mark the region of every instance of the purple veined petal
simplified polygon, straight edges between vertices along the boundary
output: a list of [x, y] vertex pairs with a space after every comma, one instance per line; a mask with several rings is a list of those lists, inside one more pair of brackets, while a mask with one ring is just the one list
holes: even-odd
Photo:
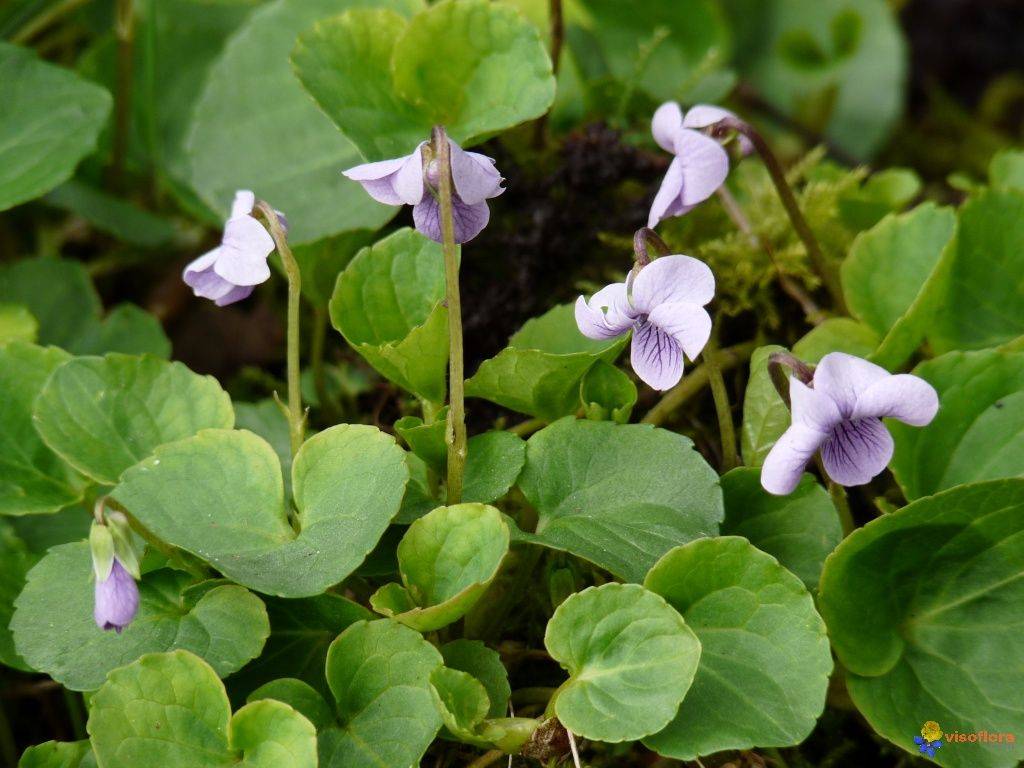
[[696, 131], [688, 129], [680, 129], [675, 136], [675, 154], [682, 164], [682, 181], [681, 198], [683, 206], [693, 206], [702, 202], [712, 195], [724, 183], [729, 171], [728, 155], [718, 142]]
[[813, 380], [814, 388], [832, 398], [835, 402], [844, 418], [850, 418], [854, 411], [859, 395], [872, 385], [888, 378], [892, 375], [883, 368], [858, 357], [840, 352], [835, 352], [825, 355], [815, 369]]
[[501, 186], [502, 178], [496, 168], [492, 159], [478, 153], [465, 152], [456, 142], [449, 140], [452, 176], [455, 191], [464, 203], [471, 205], [499, 195], [504, 191]]
[[678, 342], [670, 335], [651, 323], [644, 321], [635, 326], [631, 347], [631, 365], [641, 380], [657, 391], [669, 390], [681, 380], [683, 373], [683, 352]]
[[774, 495], [788, 495], [796, 488], [807, 465], [827, 435], [823, 433], [800, 424], [792, 424], [771, 448], [762, 467], [761, 478], [762, 487], [768, 492]]
[[393, 187], [395, 192], [404, 203], [414, 205], [421, 203], [429, 195], [425, 195], [423, 175], [424, 174], [422, 150], [426, 142], [421, 142], [416, 148], [413, 153], [403, 159], [402, 165], [393, 178]]
[[682, 202], [683, 174], [683, 162], [677, 157], [672, 160], [651, 206], [648, 222], [648, 227], [653, 228], [662, 220], [673, 216], [681, 215], [686, 212]]
[[213, 267], [215, 272], [226, 280], [236, 285], [256, 285], [269, 279], [271, 273], [266, 259], [274, 249], [274, 241], [264, 227], [253, 217], [245, 216], [229, 221], [225, 228], [220, 255]]
[[403, 201], [394, 188], [394, 178], [407, 159], [403, 157], [365, 164], [343, 171], [343, 175], [361, 184], [366, 192], [374, 199], [384, 204], [391, 205], [402, 205]]
[[660, 303], [690, 303], [702, 306], [710, 302], [714, 295], [715, 285], [714, 275], [706, 264], [697, 259], [684, 255], [669, 255], [657, 259], [641, 269], [632, 283], [631, 301], [638, 312], [646, 314], [652, 312]]
[[115, 629], [119, 633], [135, 618], [139, 604], [139, 592], [136, 582], [115, 557], [110, 575], [104, 580], [95, 582], [94, 599], [94, 620], [98, 627], [105, 630]]
[[625, 334], [633, 325], [636, 316], [629, 307], [625, 283], [613, 283], [594, 294], [588, 303], [582, 295], [576, 300], [575, 315], [578, 328], [583, 335], [596, 340], [610, 339]]
[[923, 426], [929, 424], [934, 418], [938, 410], [939, 404], [937, 392], [929, 383], [919, 377], [908, 374], [898, 374], [883, 379], [869, 386], [858, 395], [852, 415], [853, 419], [874, 417], [881, 418], [885, 417], [894, 418], [914, 426]]
[[[701, 129], [709, 127], [727, 117], [736, 117], [735, 113], [718, 106], [700, 104], [694, 106], [686, 112], [682, 122], [684, 128]], [[746, 136], [740, 135], [738, 139], [742, 155], [747, 157], [753, 150], [753, 146]]]
[[231, 289], [222, 295], [214, 299], [217, 306], [225, 306], [242, 300], [248, 297], [254, 290], [255, 286], [232, 286]]
[[[453, 210], [454, 238], [456, 243], [465, 243], [477, 236], [486, 226], [489, 220], [489, 207], [485, 201], [471, 205], [464, 204], [458, 197], [453, 195]], [[429, 238], [438, 242], [443, 242], [439, 203], [433, 194], [426, 194], [421, 202], [413, 207], [413, 218], [416, 229]]]
[[837, 406], [831, 397], [808, 386], [792, 375], [789, 380], [789, 390], [793, 424], [798, 424], [819, 432], [826, 433], [830, 432], [843, 418]]
[[674, 152], [674, 140], [676, 132], [684, 125], [682, 111], [678, 102], [670, 101], [662, 104], [655, 112], [652, 119], [651, 127], [652, 135], [660, 147], [669, 152]]
[[843, 486], [863, 485], [882, 472], [891, 460], [894, 450], [894, 441], [881, 420], [876, 418], [864, 418], [857, 420], [844, 420], [836, 426], [821, 445], [822, 460], [825, 471], [832, 480]]
[[648, 316], [647, 321], [672, 337], [691, 361], [695, 360], [707, 343], [710, 336], [712, 325], [711, 317], [703, 307], [694, 303], [680, 302], [659, 303]]
[[232, 205], [230, 218], [234, 218], [251, 214], [255, 204], [255, 196], [253, 192], [249, 190], [240, 190], [236, 192]]

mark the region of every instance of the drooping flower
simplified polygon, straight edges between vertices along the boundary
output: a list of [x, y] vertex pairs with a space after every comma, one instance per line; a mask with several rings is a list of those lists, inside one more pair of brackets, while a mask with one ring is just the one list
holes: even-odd
[[135, 618], [139, 605], [139, 593], [136, 581], [123, 566], [118, 558], [114, 557], [110, 572], [105, 579], [97, 578], [95, 584], [94, 609], [94, 619], [98, 627], [104, 630], [114, 629], [119, 633]]
[[225, 225], [221, 244], [188, 264], [183, 273], [183, 281], [191, 287], [196, 296], [213, 300], [220, 307], [248, 298], [256, 285], [266, 281], [271, 274], [267, 259], [275, 247], [273, 239], [267, 230], [252, 214], [255, 203], [255, 194], [247, 189], [236, 192], [231, 213]]
[[931, 422], [938, 409], [938, 397], [934, 388], [921, 378], [908, 374], [893, 375], [877, 365], [848, 354], [836, 352], [825, 356], [815, 370], [810, 387], [795, 377], [790, 378], [792, 424], [770, 450], [762, 469], [761, 483], [771, 494], [786, 495], [796, 487], [808, 462], [820, 449], [824, 470], [832, 480], [843, 486], [864, 485], [884, 470], [893, 455], [894, 442], [881, 418], [894, 418], [914, 426], [924, 426]]
[[[430, 159], [424, 169], [424, 148], [429, 142], [421, 142], [409, 156], [358, 165], [343, 172], [345, 176], [360, 183], [371, 197], [380, 202], [389, 205], [413, 205], [413, 217], [416, 229], [431, 239], [441, 243], [442, 234], [438, 187], [440, 172], [437, 158]], [[460, 244], [471, 240], [487, 226], [490, 213], [486, 200], [502, 194], [505, 190], [501, 185], [503, 181], [493, 159], [478, 153], [465, 151], [455, 142], [449, 139], [453, 191], [452, 198], [455, 241]]]
[[684, 367], [683, 354], [694, 360], [709, 340], [712, 322], [704, 307], [714, 296], [715, 281], [712, 272], [703, 262], [685, 255], [669, 255], [657, 259], [641, 269], [631, 281], [611, 284], [594, 294], [588, 303], [582, 295], [576, 300], [575, 315], [579, 330], [587, 337], [600, 340], [614, 338], [632, 330], [631, 365], [641, 379], [656, 390], [668, 390], [680, 381]]
[[[681, 129], [703, 130], [728, 117], [736, 118], [736, 114], [719, 106], [699, 104], [684, 113], [677, 102], [671, 101], [663, 104], [656, 110], [652, 119], [652, 133], [659, 146], [670, 152], [674, 152], [674, 135]], [[738, 138], [740, 151], [743, 156], [749, 155], [753, 150], [753, 146], [749, 139], [741, 134]]]

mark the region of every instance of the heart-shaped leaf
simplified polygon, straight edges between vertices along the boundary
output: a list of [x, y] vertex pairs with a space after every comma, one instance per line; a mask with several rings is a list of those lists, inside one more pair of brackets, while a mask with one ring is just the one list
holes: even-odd
[[314, 726], [291, 707], [278, 701], [264, 700], [245, 705], [232, 715], [227, 695], [213, 668], [191, 653], [180, 651], [147, 655], [129, 665], [115, 670], [91, 699], [88, 732], [99, 763], [106, 768], [138, 768], [143, 765], [164, 768], [317, 768], [317, 741]]
[[28, 748], [23, 754], [17, 768], [96, 768], [96, 762], [89, 742], [85, 740], [76, 742], [61, 742], [51, 741]]
[[79, 500], [82, 495], [82, 481], [39, 437], [32, 420], [32, 405], [51, 373], [70, 358], [67, 353], [54, 347], [45, 348], [21, 342], [12, 342], [0, 348], [0, 421], [3, 425], [0, 434], [0, 515], [18, 515], [54, 512]]
[[318, 731], [336, 724], [334, 712], [321, 694], [309, 684], [301, 680], [293, 678], [281, 678], [272, 681], [256, 689], [246, 698], [246, 702], [250, 703], [264, 699], [272, 699], [287, 704], [308, 719]]
[[221, 677], [236, 671], [260, 654], [270, 629], [266, 611], [260, 599], [241, 586], [215, 583], [190, 587], [193, 580], [182, 572], [165, 569], [145, 574], [140, 584], [140, 607], [136, 618], [120, 635], [98, 629], [92, 616], [93, 598], [92, 563], [87, 542], [77, 542], [52, 548], [28, 574], [26, 587], [18, 598], [11, 626], [18, 651], [31, 666], [74, 690], [95, 690], [105, 679], [108, 672], [152, 652], [185, 649], [203, 657]]
[[320, 768], [406, 768], [417, 765], [442, 724], [430, 686], [430, 675], [443, 663], [440, 653], [416, 632], [391, 620], [355, 623], [335, 640], [329, 651], [326, 670], [328, 683], [337, 704], [340, 728], [324, 730], [320, 735]]
[[134, 357], [115, 353], [102, 357], [73, 358], [55, 370], [36, 399], [33, 415], [37, 431], [50, 448], [71, 465], [99, 483], [112, 485], [117, 482], [122, 472], [150, 454], [160, 445], [190, 436], [205, 428], [232, 428], [235, 416], [229, 397], [213, 377], [194, 374], [181, 363], [170, 363], [151, 356]]
[[[836, 654], [847, 671], [846, 683], [854, 703], [879, 734], [914, 754], [919, 751], [914, 739], [925, 721], [933, 720], [948, 729], [961, 732], [1018, 733], [1024, 714], [1024, 624], [1019, 607], [1024, 599], [1024, 479], [1009, 479], [961, 486], [917, 501], [896, 512], [877, 518], [845, 539], [825, 563], [818, 599]], [[1024, 756], [1024, 740], [1011, 743], [979, 740], [948, 743], [931, 760], [951, 768], [1013, 768]]]
[[487, 692], [489, 703], [487, 714], [493, 718], [500, 717], [506, 713], [511, 690], [509, 685], [507, 672], [498, 653], [480, 641], [459, 639], [447, 643], [440, 648], [446, 667], [469, 674], [479, 682]]
[[613, 362], [625, 345], [626, 338], [598, 341], [588, 339], [581, 334], [576, 326], [572, 304], [563, 304], [555, 307], [540, 317], [529, 320], [509, 341], [509, 346], [495, 357], [483, 362], [474, 376], [466, 382], [466, 396], [486, 399], [517, 411], [548, 420], [554, 420], [576, 411], [579, 406], [580, 382], [597, 359]]
[[692, 683], [701, 653], [701, 643], [677, 611], [661, 597], [638, 585], [612, 583], [589, 588], [566, 599], [554, 612], [545, 632], [545, 646], [550, 654], [571, 676], [559, 689], [553, 700], [554, 711], [563, 725], [572, 732], [592, 740], [615, 742], [639, 739], [661, 730], [672, 720]]
[[385, 377], [420, 397], [435, 403], [443, 403], [445, 399], [448, 358], [447, 309], [442, 304], [445, 294], [444, 263], [440, 245], [409, 229], [402, 229], [359, 253], [339, 277], [330, 305], [332, 323], [358, 352]]
[[644, 586], [662, 596], [679, 612], [701, 641], [701, 658], [694, 681], [675, 719], [662, 731], [645, 739], [645, 744], [660, 754], [684, 760], [730, 749], [747, 749], [757, 746], [787, 746], [799, 743], [810, 733], [823, 709], [832, 661], [824, 625], [804, 584], [769, 555], [758, 550], [743, 538], [730, 536], [694, 541], [667, 553], [648, 574]]
[[371, 597], [371, 604], [376, 611], [420, 631], [433, 631], [456, 621], [475, 605], [496, 575], [509, 546], [509, 530], [500, 512], [493, 507], [477, 503], [462, 504], [438, 508], [412, 523], [399, 544], [397, 553], [402, 584], [386, 584]]
[[540, 515], [535, 534], [516, 534], [522, 538], [583, 557], [625, 580], [641, 581], [649, 568], [674, 545], [703, 536], [715, 535], [724, 512], [717, 474], [693, 448], [692, 441], [681, 435], [646, 425], [618, 425], [607, 422], [580, 421], [567, 417], [538, 432], [527, 441], [527, 459], [518, 485]]
[[285, 505], [280, 464], [270, 444], [246, 431], [204, 430], [195, 436], [159, 447], [154, 454], [126, 472], [112, 496], [158, 537], [206, 560], [229, 578], [264, 593], [290, 597], [315, 595], [348, 576], [372, 549], [399, 509], [408, 475], [402, 450], [388, 437], [372, 426], [336, 425], [308, 439], [297, 454], [292, 470], [296, 514], [293, 529]]

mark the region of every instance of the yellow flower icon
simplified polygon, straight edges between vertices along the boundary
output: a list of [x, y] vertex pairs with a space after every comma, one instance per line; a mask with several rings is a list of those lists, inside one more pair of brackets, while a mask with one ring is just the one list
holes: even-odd
[[934, 721], [926, 721], [920, 731], [923, 738], [931, 742], [941, 740], [943, 733], [938, 723]]

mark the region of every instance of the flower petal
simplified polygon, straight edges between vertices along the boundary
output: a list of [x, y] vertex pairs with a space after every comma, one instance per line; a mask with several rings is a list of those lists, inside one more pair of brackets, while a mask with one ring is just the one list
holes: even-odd
[[861, 358], [841, 352], [833, 352], [824, 356], [816, 368], [813, 379], [814, 388], [832, 398], [835, 402], [844, 418], [852, 418], [858, 395], [873, 384], [890, 377], [889, 372], [882, 368]]
[[406, 156], [358, 165], [342, 172], [344, 176], [357, 182], [372, 181], [384, 179], [396, 173], [409, 158]]
[[772, 495], [786, 495], [792, 492], [798, 484], [807, 465], [827, 435], [800, 424], [793, 424], [783, 434], [772, 447], [762, 467], [761, 480], [762, 487]]
[[893, 455], [894, 443], [890, 434], [879, 418], [865, 418], [857, 420], [845, 420], [835, 427], [821, 446], [821, 453], [825, 471], [832, 480], [844, 486], [855, 486], [867, 483], [885, 469]]
[[452, 177], [455, 191], [465, 204], [474, 204], [499, 195], [505, 190], [501, 188], [502, 179], [501, 175], [497, 170], [492, 159], [478, 153], [465, 152], [455, 141], [450, 141]]
[[220, 296], [215, 298], [215, 304], [218, 306], [225, 306], [242, 300], [248, 297], [253, 291], [255, 286], [232, 286], [230, 290]]
[[576, 300], [575, 315], [578, 328], [583, 335], [596, 340], [602, 340], [616, 337], [628, 331], [633, 325], [635, 318], [629, 306], [624, 283], [613, 283], [594, 294], [588, 303], [582, 295]]
[[243, 216], [231, 220], [226, 224], [222, 244], [221, 253], [214, 266], [216, 273], [235, 285], [256, 285], [270, 278], [270, 269], [266, 258], [275, 249], [274, 241], [264, 227], [252, 216]]
[[[489, 208], [487, 202], [481, 202], [471, 205], [464, 204], [458, 197], [453, 196], [453, 210], [454, 238], [456, 243], [464, 243], [474, 238], [485, 228], [489, 220]], [[413, 217], [416, 229], [437, 242], [442, 242], [443, 238], [440, 217], [440, 208], [438, 200], [431, 194], [426, 194], [421, 202], [413, 207]]]
[[729, 169], [728, 155], [718, 142], [698, 132], [688, 129], [680, 129], [675, 136], [675, 152], [682, 165], [682, 178], [681, 201], [684, 206], [693, 206], [702, 202], [712, 195], [722, 184], [728, 175]]
[[231, 214], [231, 218], [251, 214], [255, 204], [255, 196], [253, 192], [249, 190], [240, 190], [236, 192], [232, 205]]
[[235, 288], [234, 284], [221, 277], [214, 271], [213, 266], [222, 253], [222, 248], [217, 247], [191, 262], [183, 272], [183, 281], [192, 288], [195, 296], [215, 300], [219, 299]]
[[136, 582], [115, 557], [110, 575], [104, 580], [95, 582], [94, 593], [94, 618], [96, 625], [105, 630], [114, 629], [119, 632], [133, 620], [139, 605], [139, 594]]
[[661, 105], [654, 113], [651, 126], [652, 134], [659, 146], [669, 152], [674, 152], [674, 138], [677, 131], [684, 125], [682, 111], [678, 102], [670, 101]]
[[204, 272], [211, 268], [219, 257], [221, 252], [221, 247], [218, 246], [195, 259], [187, 265], [183, 271], [183, 280], [190, 286], [191, 276]]
[[393, 178], [393, 188], [401, 200], [407, 204], [415, 205], [423, 201], [425, 195], [423, 175], [423, 163], [422, 150], [426, 142], [421, 142], [416, 148], [412, 154], [405, 158], [401, 167]]
[[696, 359], [707, 343], [710, 336], [712, 321], [707, 311], [701, 305], [685, 302], [670, 302], [657, 305], [649, 315], [647, 321], [672, 337], [691, 361]]
[[[727, 117], [736, 117], [735, 113], [718, 106], [701, 104], [692, 106], [686, 113], [681, 125], [686, 128], [699, 129], [707, 128]], [[743, 156], [749, 155], [753, 150], [753, 146], [747, 137], [741, 134], [738, 138], [740, 148]]]
[[635, 327], [631, 348], [631, 364], [640, 379], [656, 390], [668, 390], [679, 382], [683, 373], [683, 356], [681, 347], [673, 337], [650, 322], [642, 322]]
[[939, 405], [937, 392], [928, 382], [916, 376], [908, 374], [900, 374], [887, 377], [869, 386], [858, 395], [852, 416], [855, 419], [870, 417], [892, 417], [914, 426], [924, 426], [931, 422], [937, 412]]
[[683, 182], [683, 163], [677, 156], [671, 162], [660, 187], [652, 203], [647, 226], [652, 228], [663, 219], [683, 214], [688, 210], [683, 206], [681, 197]]
[[710, 302], [714, 295], [715, 285], [714, 275], [706, 264], [694, 258], [684, 255], [669, 255], [657, 259], [641, 269], [633, 281], [631, 299], [633, 306], [641, 313], [651, 313], [659, 304], [674, 302], [690, 303], [702, 306]]
[[790, 396], [792, 416], [792, 423], [802, 425], [810, 429], [827, 434], [842, 420], [842, 416], [833, 400], [827, 395], [809, 387], [795, 377], [790, 377]]

